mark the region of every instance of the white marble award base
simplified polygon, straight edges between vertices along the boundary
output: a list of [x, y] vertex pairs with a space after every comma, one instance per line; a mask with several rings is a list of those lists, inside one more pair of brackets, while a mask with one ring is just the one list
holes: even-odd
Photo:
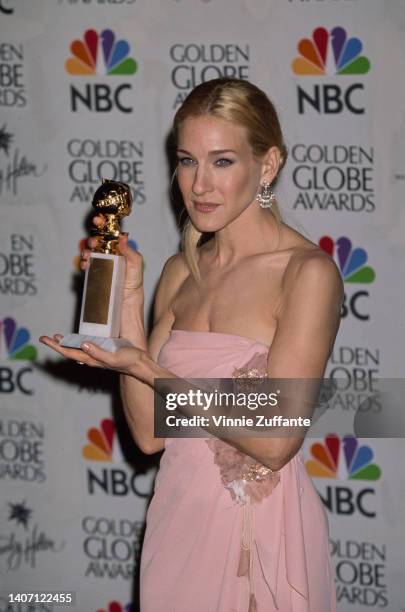
[[123, 338], [111, 338], [80, 334], [71, 334], [64, 336], [60, 343], [61, 346], [80, 349], [83, 342], [90, 342], [107, 351], [114, 353], [121, 348], [135, 346], [130, 341]]

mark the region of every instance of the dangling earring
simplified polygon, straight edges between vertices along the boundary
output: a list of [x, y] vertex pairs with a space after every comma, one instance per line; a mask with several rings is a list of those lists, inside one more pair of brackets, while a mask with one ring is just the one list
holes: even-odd
[[262, 208], [271, 208], [274, 200], [275, 200], [275, 194], [271, 188], [271, 184], [266, 181], [261, 185], [260, 184], [260, 189], [256, 197], [256, 199], [259, 203]]

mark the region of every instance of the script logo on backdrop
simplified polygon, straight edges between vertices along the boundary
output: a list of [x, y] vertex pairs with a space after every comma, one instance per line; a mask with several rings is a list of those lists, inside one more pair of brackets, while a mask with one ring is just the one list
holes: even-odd
[[24, 48], [22, 44], [5, 42], [2, 40], [0, 47], [0, 107], [14, 107], [21, 108], [26, 106], [27, 102], [24, 69]]
[[335, 257], [342, 275], [346, 288], [343, 301], [341, 314], [342, 318], [352, 315], [357, 319], [363, 321], [368, 321], [370, 317], [364, 306], [364, 302], [368, 300], [369, 296], [369, 292], [365, 290], [355, 291], [350, 291], [348, 294], [347, 284], [370, 284], [374, 282], [375, 278], [375, 273], [374, 269], [366, 265], [368, 259], [368, 255], [365, 249], [357, 247], [353, 249], [351, 240], [347, 237], [343, 236], [335, 241], [329, 236], [323, 236], [319, 241], [319, 246], [332, 257]]
[[132, 581], [140, 559], [141, 546], [144, 523], [140, 521], [87, 515], [82, 519], [83, 547], [86, 563], [85, 577], [106, 579], [107, 578], [114, 580], [118, 578]]
[[26, 365], [21, 366], [19, 362], [35, 361], [37, 354], [37, 350], [33, 345], [29, 344], [30, 336], [28, 329], [21, 327], [17, 327], [16, 321], [10, 317], [0, 320], [0, 363], [7, 361], [9, 365], [0, 365], [0, 393], [8, 394], [19, 392], [25, 395], [33, 395], [34, 392], [29, 383], [29, 379], [33, 373], [33, 368]]
[[[82, 449], [82, 454], [85, 459], [92, 462], [92, 468], [87, 467], [87, 486], [90, 496], [98, 493], [121, 497], [131, 494], [143, 498], [148, 498], [151, 493], [151, 481], [143, 474], [137, 473], [124, 463], [119, 444], [115, 444], [116, 433], [113, 419], [106, 418], [101, 421], [99, 428], [93, 427], [88, 430], [87, 434], [88, 442]], [[144, 487], [147, 480], [147, 490], [142, 490], [142, 484]], [[117, 463], [121, 463], [121, 467], [116, 467]]]
[[330, 543], [332, 560], [334, 564], [336, 583], [337, 602], [341, 604], [360, 605], [369, 608], [386, 608], [389, 604], [386, 577], [387, 547], [385, 544], [361, 540], [331, 539]]
[[18, 189], [21, 179], [30, 178], [38, 178], [42, 176], [48, 166], [44, 165], [39, 170], [36, 163], [28, 159], [25, 155], [21, 155], [19, 147], [12, 148], [14, 141], [14, 134], [8, 131], [5, 124], [0, 129], [0, 196], [4, 194], [10, 194], [14, 196], [18, 195]]
[[72, 138], [67, 144], [67, 149], [70, 160], [68, 168], [68, 174], [73, 186], [69, 202], [91, 203], [95, 191], [99, 185], [102, 178], [107, 178], [128, 183], [132, 191], [134, 203], [141, 205], [146, 202], [144, 175], [144, 144], [143, 140], [91, 139]]
[[45, 427], [43, 423], [25, 420], [15, 419], [0, 419], [0, 481], [14, 481], [42, 483], [46, 480], [44, 452]]
[[36, 277], [34, 269], [34, 239], [32, 235], [25, 235], [12, 233], [9, 238], [9, 244], [8, 248], [4, 245], [4, 251], [0, 253], [0, 295], [26, 296], [28, 297], [35, 296], [37, 292]]
[[[88, 29], [84, 34], [83, 40], [74, 40], [71, 44], [70, 48], [72, 55], [65, 63], [65, 70], [73, 76], [86, 77], [99, 75], [104, 76], [120, 77], [133, 75], [137, 70], [137, 63], [133, 58], [129, 57], [130, 47], [126, 40], [117, 40], [114, 32], [110, 29], [103, 30], [100, 34], [92, 29]], [[71, 110], [75, 112], [82, 108], [97, 112], [108, 112], [115, 109], [125, 113], [131, 113], [133, 108], [130, 104], [132, 85], [127, 81], [115, 87], [111, 84], [99, 83], [87, 83], [82, 87], [71, 85], [70, 90]]]
[[245, 80], [249, 78], [250, 56], [250, 48], [248, 44], [222, 43], [213, 44], [175, 43], [170, 48], [170, 58], [174, 65], [171, 72], [171, 81], [176, 90], [172, 108], [175, 109], [180, 106], [188, 94], [196, 85], [209, 80], [221, 77], [233, 77]]
[[[355, 436], [349, 434], [341, 438], [333, 433], [326, 436], [324, 444], [316, 442], [311, 445], [310, 450], [312, 458], [305, 462], [309, 476], [319, 479], [338, 480], [346, 480], [353, 486], [331, 485], [322, 486], [318, 480], [317, 485], [318, 491], [325, 506], [331, 513], [342, 516], [351, 516], [356, 513], [368, 518], [375, 518], [376, 510], [373, 503], [376, 492], [374, 487], [355, 486], [363, 481], [371, 482], [379, 480], [381, 476], [381, 468], [373, 462], [374, 454], [370, 446], [366, 445], [360, 445]], [[318, 490], [322, 487], [322, 493]]]
[[292, 181], [298, 192], [292, 208], [302, 210], [356, 212], [373, 212], [375, 208], [375, 198], [373, 182], [374, 160], [374, 147], [365, 147], [357, 145], [332, 145], [306, 144], [300, 143], [293, 146], [290, 153], [294, 164], [292, 175]]
[[[325, 27], [317, 27], [312, 34], [312, 39], [306, 38], [300, 40], [298, 44], [299, 56], [292, 61], [292, 71], [299, 76], [311, 77], [330, 76], [345, 76], [364, 75], [370, 71], [370, 63], [368, 58], [362, 55], [363, 45], [362, 41], [356, 37], [348, 38], [346, 30], [342, 27], [333, 27], [330, 32]], [[317, 83], [306, 87], [297, 86], [298, 113], [302, 114], [311, 109], [319, 113], [332, 114], [341, 113], [345, 111], [359, 115], [365, 112], [363, 92], [364, 88], [363, 83], [355, 82], [347, 86], [341, 82], [321, 84]]]
[[39, 563], [46, 557], [52, 557], [63, 549], [66, 543], [50, 536], [36, 523], [31, 527], [31, 521], [33, 517], [33, 510], [26, 505], [25, 500], [18, 503], [8, 502], [8, 521], [13, 523], [15, 530], [5, 535], [0, 535], [0, 559], [6, 571], [15, 571], [21, 568], [37, 568]]

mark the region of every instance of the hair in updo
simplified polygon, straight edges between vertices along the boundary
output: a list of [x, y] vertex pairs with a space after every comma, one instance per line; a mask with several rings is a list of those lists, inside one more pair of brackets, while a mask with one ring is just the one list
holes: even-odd
[[[274, 106], [265, 93], [260, 89], [248, 81], [232, 78], [219, 78], [202, 83], [192, 90], [176, 113], [173, 121], [172, 134], [177, 144], [180, 126], [188, 118], [207, 115], [226, 120], [245, 128], [248, 140], [254, 155], [260, 159], [271, 147], [275, 146], [279, 149], [281, 156], [281, 162], [279, 172], [285, 164], [287, 157], [287, 149], [285, 145], [278, 116]], [[197, 263], [197, 250], [203, 236], [188, 218], [184, 226], [182, 243], [185, 258], [191, 272], [196, 279], [201, 279]], [[273, 202], [271, 210], [277, 221], [281, 222], [281, 215], [277, 203]]]

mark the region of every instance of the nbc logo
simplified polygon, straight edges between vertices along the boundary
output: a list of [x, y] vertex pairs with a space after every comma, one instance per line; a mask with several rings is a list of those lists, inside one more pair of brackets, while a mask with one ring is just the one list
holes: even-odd
[[[339, 266], [343, 279], [345, 283], [360, 284], [370, 284], [374, 282], [376, 274], [373, 268], [369, 266], [365, 265], [368, 259], [366, 250], [358, 247], [353, 249], [351, 240], [346, 237], [341, 237], [334, 241], [330, 236], [323, 236], [319, 241], [319, 246], [331, 256], [335, 258]], [[366, 321], [370, 319], [370, 315], [364, 311], [364, 306], [360, 306], [360, 301], [369, 298], [369, 292], [363, 289], [358, 291], [351, 292], [350, 296], [345, 292], [341, 315], [343, 319], [350, 314], [360, 320]]]
[[82, 452], [83, 457], [88, 460], [93, 461], [111, 462], [113, 459], [113, 446], [115, 431], [114, 423], [112, 419], [103, 419], [100, 424], [100, 428], [93, 427], [89, 429], [87, 433], [88, 443], [83, 447]]
[[357, 439], [352, 435], [345, 435], [341, 441], [336, 434], [326, 436], [324, 444], [318, 443], [311, 444], [311, 454], [313, 458], [306, 462], [306, 467], [310, 476], [320, 478], [334, 478], [354, 480], [367, 480], [371, 481], [380, 479], [381, 473], [381, 469], [377, 465], [372, 463], [373, 457], [373, 450], [367, 445], [360, 446]]
[[293, 72], [298, 75], [312, 75], [316, 76], [328, 74], [347, 75], [360, 74], [364, 74], [368, 72], [370, 68], [370, 62], [365, 56], [361, 56], [363, 46], [361, 40], [355, 37], [348, 38], [345, 28], [340, 27], [336, 27], [332, 29], [330, 33], [324, 28], [320, 27], [313, 31], [312, 39], [301, 39], [298, 45], [298, 49], [300, 56], [294, 59], [292, 66]]
[[26, 395], [33, 395], [33, 390], [27, 385], [26, 378], [27, 374], [32, 374], [33, 370], [32, 367], [26, 365], [15, 367], [19, 361], [34, 361], [37, 356], [37, 349], [31, 344], [29, 344], [30, 334], [26, 328], [22, 327], [17, 327], [16, 321], [10, 317], [0, 320], [0, 363], [4, 361], [15, 362], [14, 367], [4, 366], [0, 366], [0, 393], [11, 394], [17, 390]]
[[109, 29], [105, 29], [99, 34], [94, 30], [87, 30], [84, 35], [84, 40], [74, 40], [70, 47], [73, 57], [68, 59], [65, 66], [68, 73], [74, 75], [133, 75], [137, 70], [137, 64], [134, 59], [128, 57], [130, 50], [128, 42], [124, 40], [117, 40], [113, 31]]
[[[342, 27], [333, 27], [330, 32], [322, 27], [317, 27], [312, 34], [312, 38], [304, 38], [299, 41], [298, 46], [299, 56], [292, 61], [292, 71], [299, 76], [307, 76], [364, 75], [370, 71], [370, 60], [362, 54], [363, 44], [358, 37], [348, 37], [346, 30]], [[314, 85], [311, 93], [298, 86], [298, 109], [300, 114], [305, 113], [305, 103], [320, 113], [333, 114], [339, 113], [346, 109], [355, 114], [364, 114], [364, 107], [360, 106], [354, 96], [365, 87], [360, 83], [355, 83], [344, 89], [337, 84]]]
[[[311, 445], [310, 450], [312, 458], [306, 462], [306, 468], [309, 475], [318, 479], [331, 479], [348, 482], [351, 486], [332, 485], [328, 483], [322, 486], [320, 480], [316, 482], [323, 490], [320, 496], [327, 509], [332, 513], [340, 515], [352, 515], [358, 512], [368, 518], [373, 518], [377, 515], [375, 509], [371, 507], [370, 499], [375, 497], [375, 489], [370, 486], [372, 482], [379, 480], [381, 476], [381, 468], [373, 462], [374, 456], [373, 450], [367, 445], [360, 445], [355, 436], [348, 434], [341, 439], [335, 434], [329, 434], [325, 439], [323, 444], [318, 442]], [[358, 486], [353, 486], [356, 481]]]
[[[130, 492], [140, 498], [149, 498], [153, 485], [153, 476], [149, 474], [138, 473], [131, 470], [130, 466], [117, 466], [118, 463], [124, 464], [125, 460], [122, 455], [119, 444], [114, 444], [116, 432], [113, 419], [107, 418], [101, 421], [99, 427], [91, 427], [87, 432], [88, 443], [82, 447], [82, 456], [88, 461], [92, 462], [92, 466], [87, 468], [87, 480], [88, 492], [92, 495], [100, 491], [105, 494], [113, 496], [127, 496]], [[106, 467], [106, 463], [111, 464]]]
[[98, 609], [97, 612], [132, 612], [134, 609], [132, 603], [128, 603], [126, 606], [122, 606], [119, 602], [115, 601], [111, 602], [110, 602], [107, 609]]
[[332, 257], [335, 257], [339, 266], [343, 279], [347, 283], [372, 283], [375, 279], [375, 273], [372, 267], [365, 265], [368, 259], [366, 250], [358, 247], [353, 249], [351, 240], [346, 237], [341, 237], [335, 241], [330, 236], [323, 236], [319, 241], [319, 246]]
[[3, 360], [7, 359], [12, 360], [23, 360], [32, 361], [36, 359], [37, 351], [33, 345], [28, 344], [30, 337], [29, 331], [23, 327], [18, 328], [15, 319], [8, 317], [0, 321], [0, 359]]
[[[89, 77], [97, 75], [110, 76], [129, 76], [135, 74], [138, 68], [137, 62], [130, 55], [130, 46], [126, 40], [117, 40], [114, 32], [110, 29], [103, 30], [100, 34], [93, 29], [89, 29], [84, 34], [83, 40], [74, 40], [71, 44], [70, 49], [72, 56], [68, 58], [65, 64], [66, 71], [73, 76]], [[80, 104], [90, 110], [98, 112], [108, 112], [116, 108], [122, 112], [131, 112], [133, 108], [124, 103], [123, 96], [125, 91], [130, 91], [132, 86], [128, 83], [124, 83], [115, 88], [105, 84], [93, 84], [87, 83], [83, 91], [71, 85], [71, 108], [73, 112], [77, 111]]]

